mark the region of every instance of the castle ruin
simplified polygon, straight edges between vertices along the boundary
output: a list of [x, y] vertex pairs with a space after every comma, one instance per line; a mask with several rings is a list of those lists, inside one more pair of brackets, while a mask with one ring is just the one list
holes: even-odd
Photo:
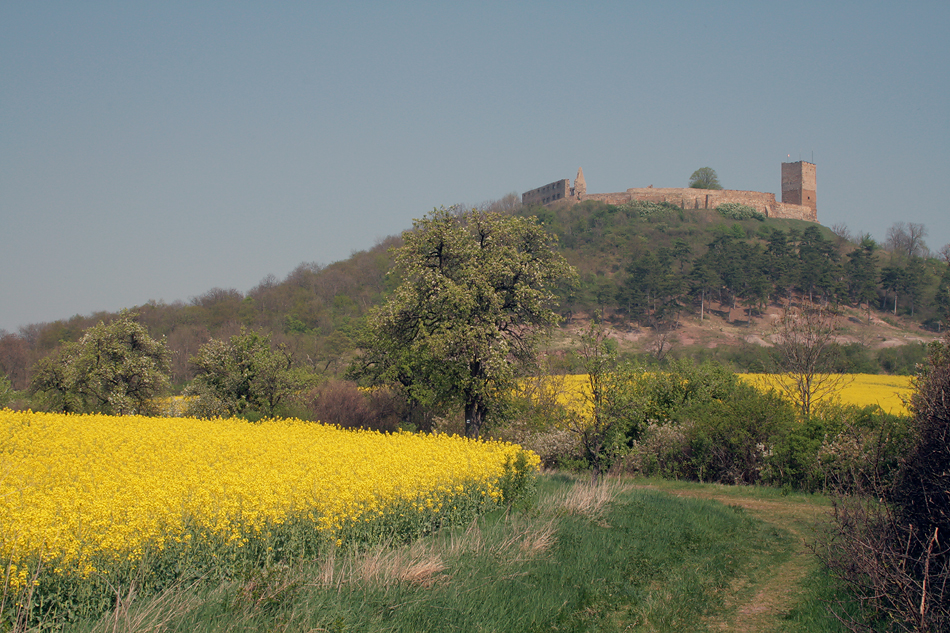
[[781, 203], [776, 200], [775, 194], [749, 191], [682, 188], [633, 188], [617, 193], [600, 193], [588, 194], [583, 170], [579, 169], [572, 187], [569, 179], [563, 179], [526, 192], [522, 194], [522, 205], [574, 204], [586, 200], [596, 200], [617, 206], [634, 201], [662, 202], [671, 203], [684, 209], [714, 209], [719, 205], [727, 203], [737, 203], [749, 206], [769, 218], [797, 219], [818, 223], [816, 197], [816, 165], [805, 161], [781, 164]]

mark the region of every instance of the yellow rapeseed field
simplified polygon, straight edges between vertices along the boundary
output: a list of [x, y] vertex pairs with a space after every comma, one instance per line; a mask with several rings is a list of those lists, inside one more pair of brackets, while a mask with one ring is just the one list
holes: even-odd
[[[899, 376], [868, 374], [849, 374], [842, 377], [841, 382], [842, 386], [836, 394], [837, 399], [843, 404], [863, 406], [870, 405], [877, 405], [885, 412], [897, 415], [905, 415], [909, 414], [906, 404], [912, 393], [911, 376]], [[768, 375], [764, 374], [740, 374], [741, 378], [760, 388], [769, 388]]]
[[[863, 405], [879, 405], [883, 411], [893, 414], [908, 415], [908, 410], [905, 404], [912, 392], [911, 377], [867, 374], [850, 374], [843, 377], [841, 390], [837, 394], [838, 400], [843, 404]], [[589, 392], [589, 384], [586, 375], [567, 375], [554, 377], [552, 384], [556, 382], [557, 389], [556, 398], [558, 402], [579, 414], [589, 414], [590, 404], [588, 396]], [[766, 374], [739, 374], [740, 378], [759, 388], [766, 389], [770, 387]]]
[[210, 540], [239, 547], [259, 537], [266, 541], [287, 522], [307, 522], [330, 543], [340, 544], [353, 526], [386, 518], [389, 512], [437, 517], [463, 504], [493, 506], [501, 495], [499, 484], [508, 464], [524, 454], [530, 468], [537, 469], [538, 456], [509, 443], [475, 441], [455, 436], [341, 430], [333, 426], [290, 420], [272, 420], [257, 424], [236, 420], [49, 414], [1, 410], [0, 425], [0, 570], [8, 574], [8, 587], [23, 587], [38, 560], [44, 561], [47, 573], [86, 576], [108, 561], [132, 561], [170, 545]]

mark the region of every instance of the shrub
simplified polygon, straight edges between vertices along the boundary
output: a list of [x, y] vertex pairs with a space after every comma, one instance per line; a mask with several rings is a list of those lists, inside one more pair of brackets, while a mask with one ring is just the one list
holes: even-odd
[[670, 364], [669, 371], [640, 375], [635, 401], [641, 432], [639, 437], [630, 437], [630, 448], [623, 464], [625, 469], [650, 475], [659, 475], [725, 483], [758, 483], [768, 471], [775, 445], [782, 442], [793, 426], [795, 414], [791, 405], [776, 394], [760, 392], [717, 364], [707, 363], [697, 366], [681, 359]]
[[753, 219], [761, 221], [765, 221], [765, 215], [758, 211], [753, 207], [739, 203], [724, 203], [716, 206], [716, 211], [720, 213], [723, 217], [736, 220], [748, 220]]
[[913, 375], [917, 370], [917, 366], [927, 363], [927, 349], [924, 343], [912, 343], [905, 345], [881, 349], [877, 352], [876, 357], [881, 369], [887, 374], [900, 375]]
[[765, 483], [813, 492], [822, 490], [840, 493], [849, 493], [883, 485], [893, 480], [909, 438], [909, 418], [886, 413], [877, 406], [865, 406], [826, 404], [791, 427], [786, 435], [777, 439], [764, 479]]
[[826, 483], [818, 465], [818, 453], [826, 434], [826, 424], [817, 416], [809, 416], [793, 427], [786, 436], [780, 439], [773, 447], [773, 454], [763, 475], [764, 483], [811, 492], [823, 489]]
[[[677, 359], [670, 362], [664, 371], [646, 372], [642, 370], [636, 375], [632, 399], [633, 409], [630, 415], [633, 422], [632, 429], [638, 430], [644, 428], [652, 422], [663, 424], [674, 418], [678, 411], [694, 403], [726, 398], [736, 387], [739, 383], [738, 377], [718, 363], [707, 362], [697, 365], [687, 359]], [[629, 439], [637, 439], [631, 435]]]
[[818, 413], [819, 417], [832, 420], [817, 452], [817, 466], [827, 488], [841, 492], [861, 491], [884, 487], [892, 483], [900, 465], [901, 457], [908, 448], [910, 418], [885, 413], [877, 406], [856, 407], [858, 406], [823, 406]]
[[[838, 345], [839, 350], [832, 368], [835, 373], [873, 374], [880, 373], [882, 366], [873, 358], [867, 347], [859, 343], [852, 343], [844, 345]], [[891, 370], [885, 369], [886, 373], [898, 373]]]
[[399, 430], [406, 404], [389, 389], [382, 387], [362, 391], [355, 382], [348, 381], [332, 380], [312, 389], [299, 396], [298, 401], [304, 408], [311, 419], [348, 429], [361, 428], [391, 432]]
[[763, 471], [772, 455], [774, 444], [786, 435], [795, 422], [795, 412], [785, 399], [772, 392], [763, 393], [744, 383], [736, 383], [727, 397], [697, 402], [677, 413], [676, 420], [689, 423], [690, 458], [684, 472], [692, 479], [730, 484], [755, 484], [761, 481]]
[[[895, 493], [895, 499], [904, 510], [903, 517], [919, 525], [938, 526], [950, 532], [950, 491], [950, 412], [950, 333], [943, 342], [931, 343], [927, 363], [923, 366], [914, 383], [917, 390], [911, 401], [911, 408], [915, 415], [915, 443], [906, 460]], [[915, 491], [922, 489], [927, 496], [921, 499]]]
[[[920, 631], [944, 631], [950, 628], [950, 548], [946, 537], [950, 529], [950, 334], [943, 341], [930, 345], [928, 357], [915, 382], [917, 391], [912, 398], [913, 419], [910, 446], [900, 463], [893, 485], [876, 481], [867, 494], [842, 496], [837, 499], [833, 529], [820, 544], [819, 552], [826, 564], [848, 583], [853, 591], [887, 630]], [[853, 631], [862, 625], [854, 622]]]
[[646, 201], [631, 201], [620, 206], [619, 209], [623, 211], [627, 216], [632, 218], [647, 219], [671, 214], [680, 211], [680, 208], [670, 203], [664, 202], [658, 203]]
[[685, 477], [683, 466], [689, 461], [690, 450], [688, 434], [691, 430], [689, 424], [659, 424], [651, 421], [647, 426], [638, 440], [634, 441], [623, 462], [624, 470], [650, 476], [659, 476], [671, 478]]

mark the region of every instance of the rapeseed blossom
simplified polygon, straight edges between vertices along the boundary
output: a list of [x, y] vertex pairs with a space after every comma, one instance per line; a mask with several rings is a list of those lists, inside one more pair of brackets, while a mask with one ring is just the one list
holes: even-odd
[[[841, 404], [862, 406], [877, 405], [885, 412], [897, 415], [908, 415], [907, 403], [913, 391], [911, 376], [903, 376], [868, 374], [848, 374], [840, 381], [841, 387], [834, 395]], [[771, 386], [768, 374], [739, 374], [740, 378], [758, 388], [767, 390]]]
[[95, 572], [104, 561], [137, 561], [150, 552], [209, 539], [239, 548], [258, 538], [272, 538], [285, 523], [306, 521], [329, 542], [342, 543], [348, 529], [409, 507], [433, 515], [473, 498], [492, 505], [502, 496], [499, 484], [507, 467], [523, 454], [529, 468], [537, 469], [538, 456], [509, 443], [476, 441], [454, 436], [343, 430], [334, 426], [290, 420], [268, 420], [256, 425], [234, 419], [207, 420], [126, 416], [49, 414], [4, 410], [0, 412], [0, 570], [5, 570], [14, 589], [29, 581], [30, 565], [42, 560], [48, 572], [84, 576]]
[[[907, 415], [909, 412], [906, 405], [913, 390], [910, 376], [901, 376], [866, 374], [849, 374], [841, 382], [841, 388], [835, 395], [842, 404], [859, 406], [876, 405], [886, 412], [898, 415]], [[591, 407], [589, 393], [590, 387], [586, 374], [557, 376], [558, 388], [556, 395], [557, 402], [572, 412], [583, 417], [591, 415]], [[771, 387], [768, 374], [738, 374], [741, 379], [758, 388], [766, 390]]]

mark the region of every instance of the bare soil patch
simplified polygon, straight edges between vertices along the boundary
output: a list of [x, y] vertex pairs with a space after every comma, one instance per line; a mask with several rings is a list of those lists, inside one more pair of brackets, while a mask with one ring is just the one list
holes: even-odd
[[[770, 346], [774, 326], [782, 313], [782, 306], [771, 305], [763, 312], [755, 312], [750, 316], [744, 307], [732, 309], [730, 305], [719, 306], [715, 302], [706, 309], [704, 319], [700, 321], [698, 313], [684, 312], [672, 334], [677, 348], [755, 345]], [[905, 317], [872, 315], [869, 324], [864, 309], [843, 306], [842, 311], [842, 327], [838, 342], [842, 344], [859, 343], [871, 349], [899, 346], [914, 343], [927, 343], [940, 337], [936, 334], [925, 330], [919, 324]], [[608, 329], [611, 336], [624, 348], [643, 352], [658, 334], [645, 324], [629, 323], [621, 319], [611, 319], [608, 314]], [[561, 332], [562, 344], [577, 338], [589, 324], [589, 318], [582, 314], [575, 314]]]

